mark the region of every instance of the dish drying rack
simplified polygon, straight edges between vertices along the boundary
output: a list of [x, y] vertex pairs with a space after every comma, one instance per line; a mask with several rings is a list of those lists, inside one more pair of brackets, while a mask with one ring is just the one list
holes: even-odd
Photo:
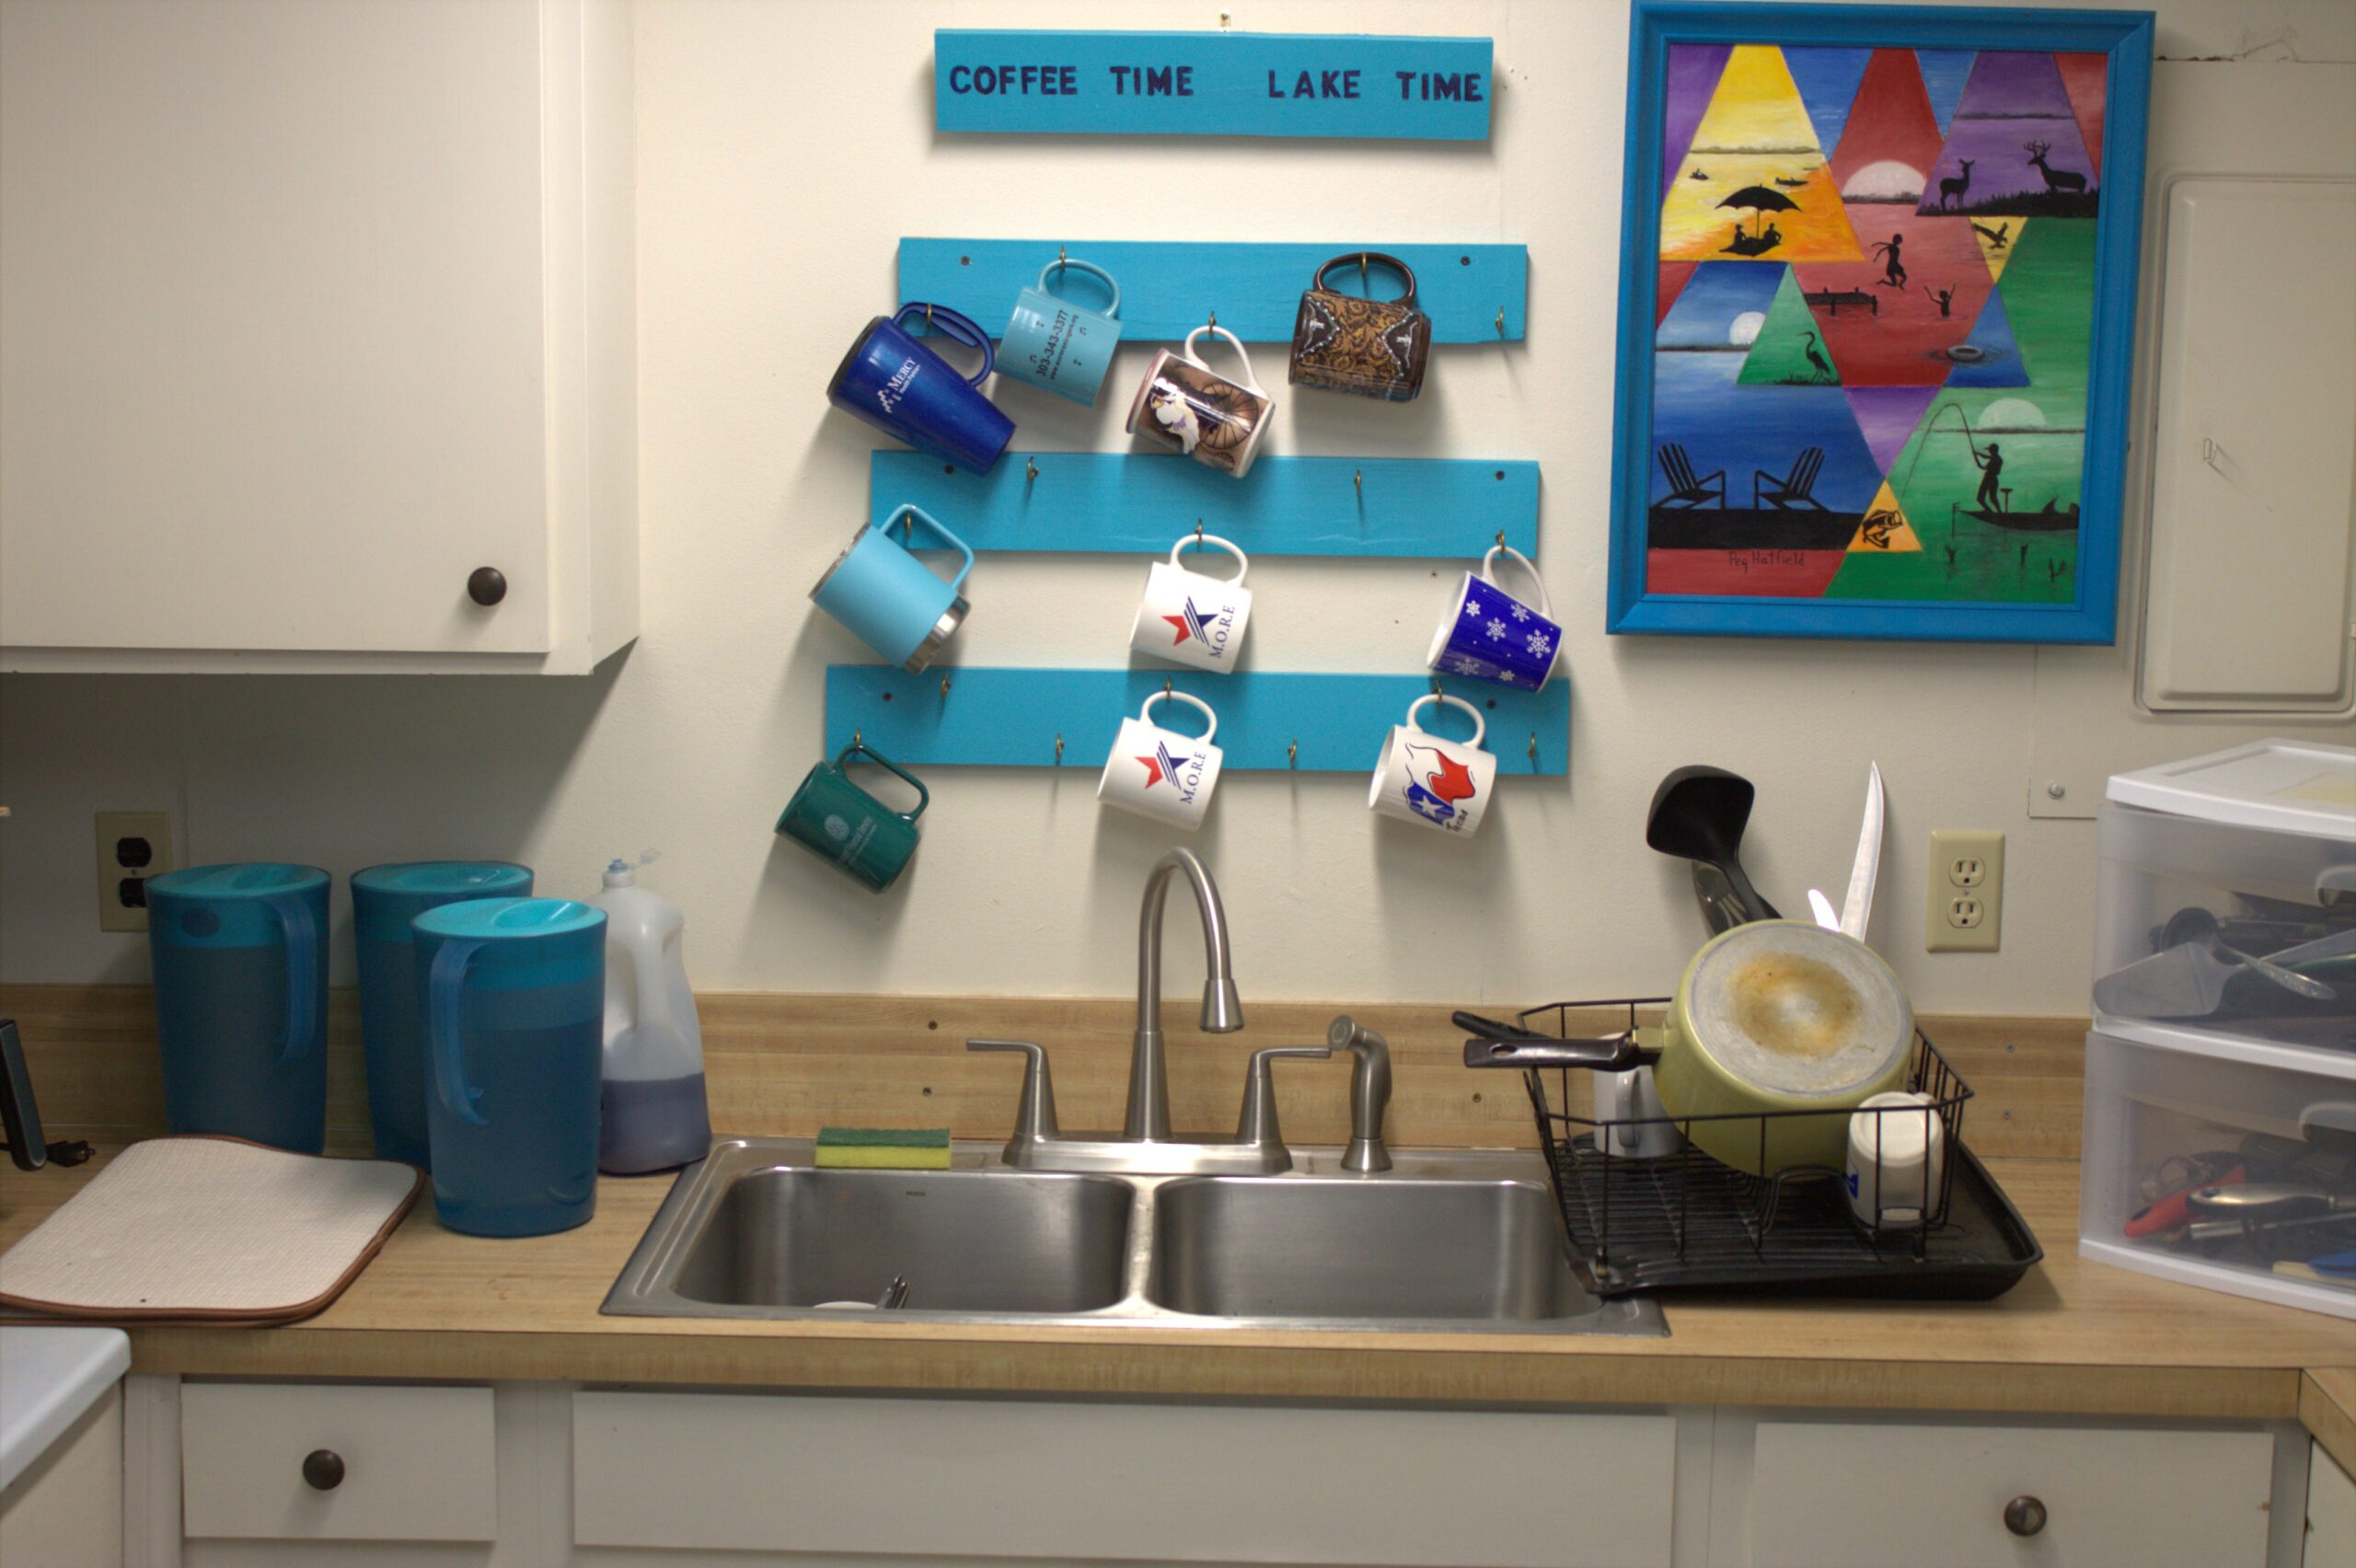
[[[1919, 1221], [1868, 1228], [1849, 1208], [1843, 1172], [1826, 1167], [1796, 1167], [1762, 1178], [1724, 1165], [1692, 1144], [1688, 1130], [1702, 1122], [1755, 1124], [1763, 1165], [1769, 1122], [1801, 1117], [1837, 1117], [1844, 1141], [1853, 1109], [1607, 1119], [1571, 1113], [1570, 1067], [1527, 1067], [1522, 1073], [1583, 1284], [1605, 1298], [1677, 1291], [1985, 1300], [2004, 1293], [2043, 1256], [2041, 1248], [2018, 1212], [1962, 1141], [1963, 1114], [1973, 1090], [1918, 1028], [1905, 1083], [1940, 1117], [1946, 1156], [1934, 1191], [1925, 1169]], [[1643, 1010], [1668, 1009], [1668, 997], [1547, 1003], [1520, 1012], [1516, 1020], [1530, 1034], [1569, 1040], [1574, 1014], [1618, 1009], [1633, 1032]], [[1607, 1150], [1639, 1147], [1641, 1134], [1666, 1125], [1678, 1130], [1679, 1149], [1658, 1156], [1617, 1155]], [[1921, 1116], [1920, 1106], [1899, 1106], [1863, 1114]]]

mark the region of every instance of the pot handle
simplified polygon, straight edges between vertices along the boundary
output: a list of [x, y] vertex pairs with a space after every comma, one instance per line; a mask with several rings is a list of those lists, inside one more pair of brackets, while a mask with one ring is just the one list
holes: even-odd
[[1537, 609], [1551, 621], [1553, 615], [1550, 600], [1537, 569], [1528, 558], [1512, 547], [1500, 543], [1491, 547], [1484, 556], [1479, 575], [1484, 582], [1494, 587], [1500, 587], [1493, 574], [1493, 565], [1496, 557], [1501, 553], [1510, 557], [1520, 565], [1537, 594]]
[[1465, 1066], [1527, 1069], [1545, 1067], [1580, 1068], [1610, 1072], [1623, 1071], [1648, 1064], [1652, 1055], [1640, 1047], [1633, 1032], [1611, 1037], [1589, 1039], [1561, 1039], [1471, 1038], [1464, 1043], [1463, 1055]]
[[895, 317], [895, 325], [904, 326], [914, 316], [921, 315], [929, 329], [937, 326], [952, 340], [978, 350], [982, 356], [982, 364], [978, 371], [965, 378], [969, 386], [976, 389], [993, 373], [995, 366], [995, 350], [987, 335], [972, 319], [946, 306], [918, 302], [904, 306]]

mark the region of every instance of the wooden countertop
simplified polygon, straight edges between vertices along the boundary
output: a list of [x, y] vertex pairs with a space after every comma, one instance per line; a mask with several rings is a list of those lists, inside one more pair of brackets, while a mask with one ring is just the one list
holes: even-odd
[[[1668, 1339], [1286, 1332], [1215, 1328], [958, 1326], [870, 1318], [822, 1324], [600, 1317], [597, 1307], [671, 1184], [671, 1177], [604, 1180], [593, 1222], [559, 1237], [505, 1241], [468, 1238], [443, 1229], [423, 1200], [351, 1290], [326, 1312], [302, 1324], [271, 1330], [133, 1329], [134, 1371], [167, 1373], [405, 1378], [526, 1378], [786, 1387], [1474, 1401], [1738, 1404], [2261, 1419], [2306, 1419], [2345, 1464], [2356, 1458], [2356, 1322], [2226, 1297], [2081, 1261], [2074, 1252], [2077, 1168], [2071, 1160], [1992, 1159], [1988, 1162], [2048, 1248], [2046, 1262], [2001, 1300], [1973, 1304], [1702, 1302], [1669, 1306]], [[97, 1167], [0, 1176], [0, 1248], [16, 1240], [87, 1180]]]

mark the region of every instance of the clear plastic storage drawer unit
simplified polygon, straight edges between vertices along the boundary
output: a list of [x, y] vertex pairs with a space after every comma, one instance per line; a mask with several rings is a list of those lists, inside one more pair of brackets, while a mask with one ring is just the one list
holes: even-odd
[[2230, 1040], [2158, 1025], [2141, 1025], [2131, 1034], [2096, 1027], [2087, 1037], [2080, 1251], [2086, 1257], [2206, 1287], [2356, 1319], [2356, 1052], [2331, 1052]]
[[2093, 999], [2096, 1020], [2168, 1025], [2209, 1034], [2356, 1052], [2356, 748], [2273, 740], [2111, 778], [2097, 817], [2100, 863]]

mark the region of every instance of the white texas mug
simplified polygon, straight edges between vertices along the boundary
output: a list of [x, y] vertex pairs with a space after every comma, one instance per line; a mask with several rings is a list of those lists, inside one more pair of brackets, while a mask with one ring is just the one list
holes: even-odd
[[[1480, 746], [1486, 728], [1478, 708], [1462, 698], [1426, 693], [1411, 704], [1404, 724], [1392, 726], [1374, 771], [1369, 804], [1375, 813], [1444, 832], [1468, 835], [1477, 830], [1493, 791], [1497, 767], [1496, 758]], [[1426, 732], [1416, 725], [1416, 714], [1427, 704], [1441, 703], [1461, 709], [1473, 720], [1474, 731], [1470, 742], [1449, 741]]]
[[[1240, 653], [1252, 608], [1253, 593], [1243, 584], [1250, 562], [1242, 550], [1226, 538], [1200, 533], [1181, 537], [1166, 561], [1154, 562], [1132, 629], [1130, 646], [1138, 651], [1217, 673], [1231, 673]], [[1180, 554], [1189, 547], [1211, 546], [1232, 554], [1239, 566], [1234, 579], [1220, 579], [1178, 565]]]
[[[1209, 704], [1187, 693], [1165, 690], [1148, 697], [1137, 717], [1123, 721], [1096, 791], [1099, 801], [1190, 831], [1201, 826], [1223, 767], [1223, 751], [1212, 744], [1218, 724]], [[1201, 710], [1207, 728], [1200, 737], [1188, 737], [1152, 722], [1154, 705], [1170, 697]]]

